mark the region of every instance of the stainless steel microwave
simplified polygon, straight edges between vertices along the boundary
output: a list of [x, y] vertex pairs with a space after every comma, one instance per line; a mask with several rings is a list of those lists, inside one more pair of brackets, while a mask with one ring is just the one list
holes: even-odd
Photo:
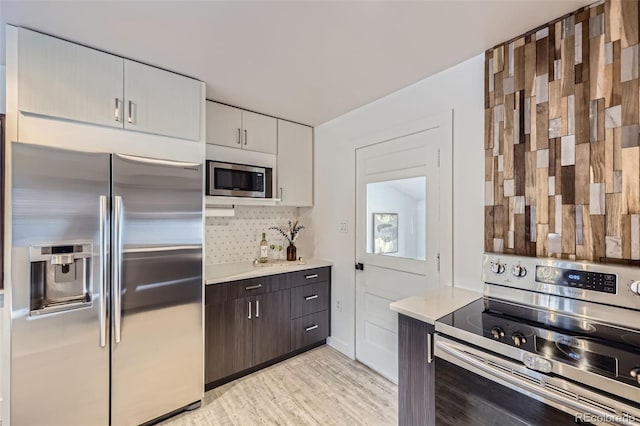
[[215, 196], [225, 196], [267, 198], [271, 198], [271, 168], [231, 163], [212, 161], [207, 161], [206, 180], [206, 195]]

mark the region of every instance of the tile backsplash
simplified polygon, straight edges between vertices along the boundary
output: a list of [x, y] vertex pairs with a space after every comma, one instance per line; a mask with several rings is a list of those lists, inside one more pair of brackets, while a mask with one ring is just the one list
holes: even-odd
[[[276, 231], [267, 229], [273, 226], [279, 226], [286, 230], [288, 220], [298, 219], [298, 209], [294, 207], [269, 207], [235, 206], [235, 217], [207, 217], [205, 229], [205, 248], [206, 264], [218, 264], [251, 261], [259, 256], [259, 246], [262, 232], [266, 233], [267, 242], [276, 246], [275, 250], [269, 249], [269, 259], [286, 259], [286, 248], [289, 242]], [[309, 239], [311, 232], [308, 220], [300, 219], [300, 223], [305, 226], [295, 243], [298, 256], [308, 256]], [[282, 250], [278, 251], [278, 246], [282, 246]]]

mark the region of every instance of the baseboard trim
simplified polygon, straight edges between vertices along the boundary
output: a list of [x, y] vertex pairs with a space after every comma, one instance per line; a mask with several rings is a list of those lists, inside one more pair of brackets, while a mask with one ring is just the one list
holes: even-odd
[[342, 353], [346, 356], [355, 361], [355, 352], [353, 348], [345, 342], [332, 336], [327, 339], [327, 344]]

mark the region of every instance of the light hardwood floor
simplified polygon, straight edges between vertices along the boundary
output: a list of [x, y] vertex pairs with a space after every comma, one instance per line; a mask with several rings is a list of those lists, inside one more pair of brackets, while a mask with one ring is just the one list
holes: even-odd
[[325, 345], [207, 392], [202, 402], [202, 407], [192, 412], [183, 413], [164, 422], [161, 426], [218, 425], [394, 425], [398, 424], [397, 411], [397, 386], [358, 362], [353, 361], [329, 346]]

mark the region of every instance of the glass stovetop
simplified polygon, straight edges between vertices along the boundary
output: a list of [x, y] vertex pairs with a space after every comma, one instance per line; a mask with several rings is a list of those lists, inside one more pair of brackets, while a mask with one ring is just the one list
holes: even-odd
[[635, 386], [639, 386], [636, 380], [629, 376], [628, 372], [640, 365], [640, 333], [544, 309], [538, 309], [487, 298], [475, 301], [437, 321], [475, 335], [480, 336], [554, 360], [573, 365], [584, 370], [591, 371]]

